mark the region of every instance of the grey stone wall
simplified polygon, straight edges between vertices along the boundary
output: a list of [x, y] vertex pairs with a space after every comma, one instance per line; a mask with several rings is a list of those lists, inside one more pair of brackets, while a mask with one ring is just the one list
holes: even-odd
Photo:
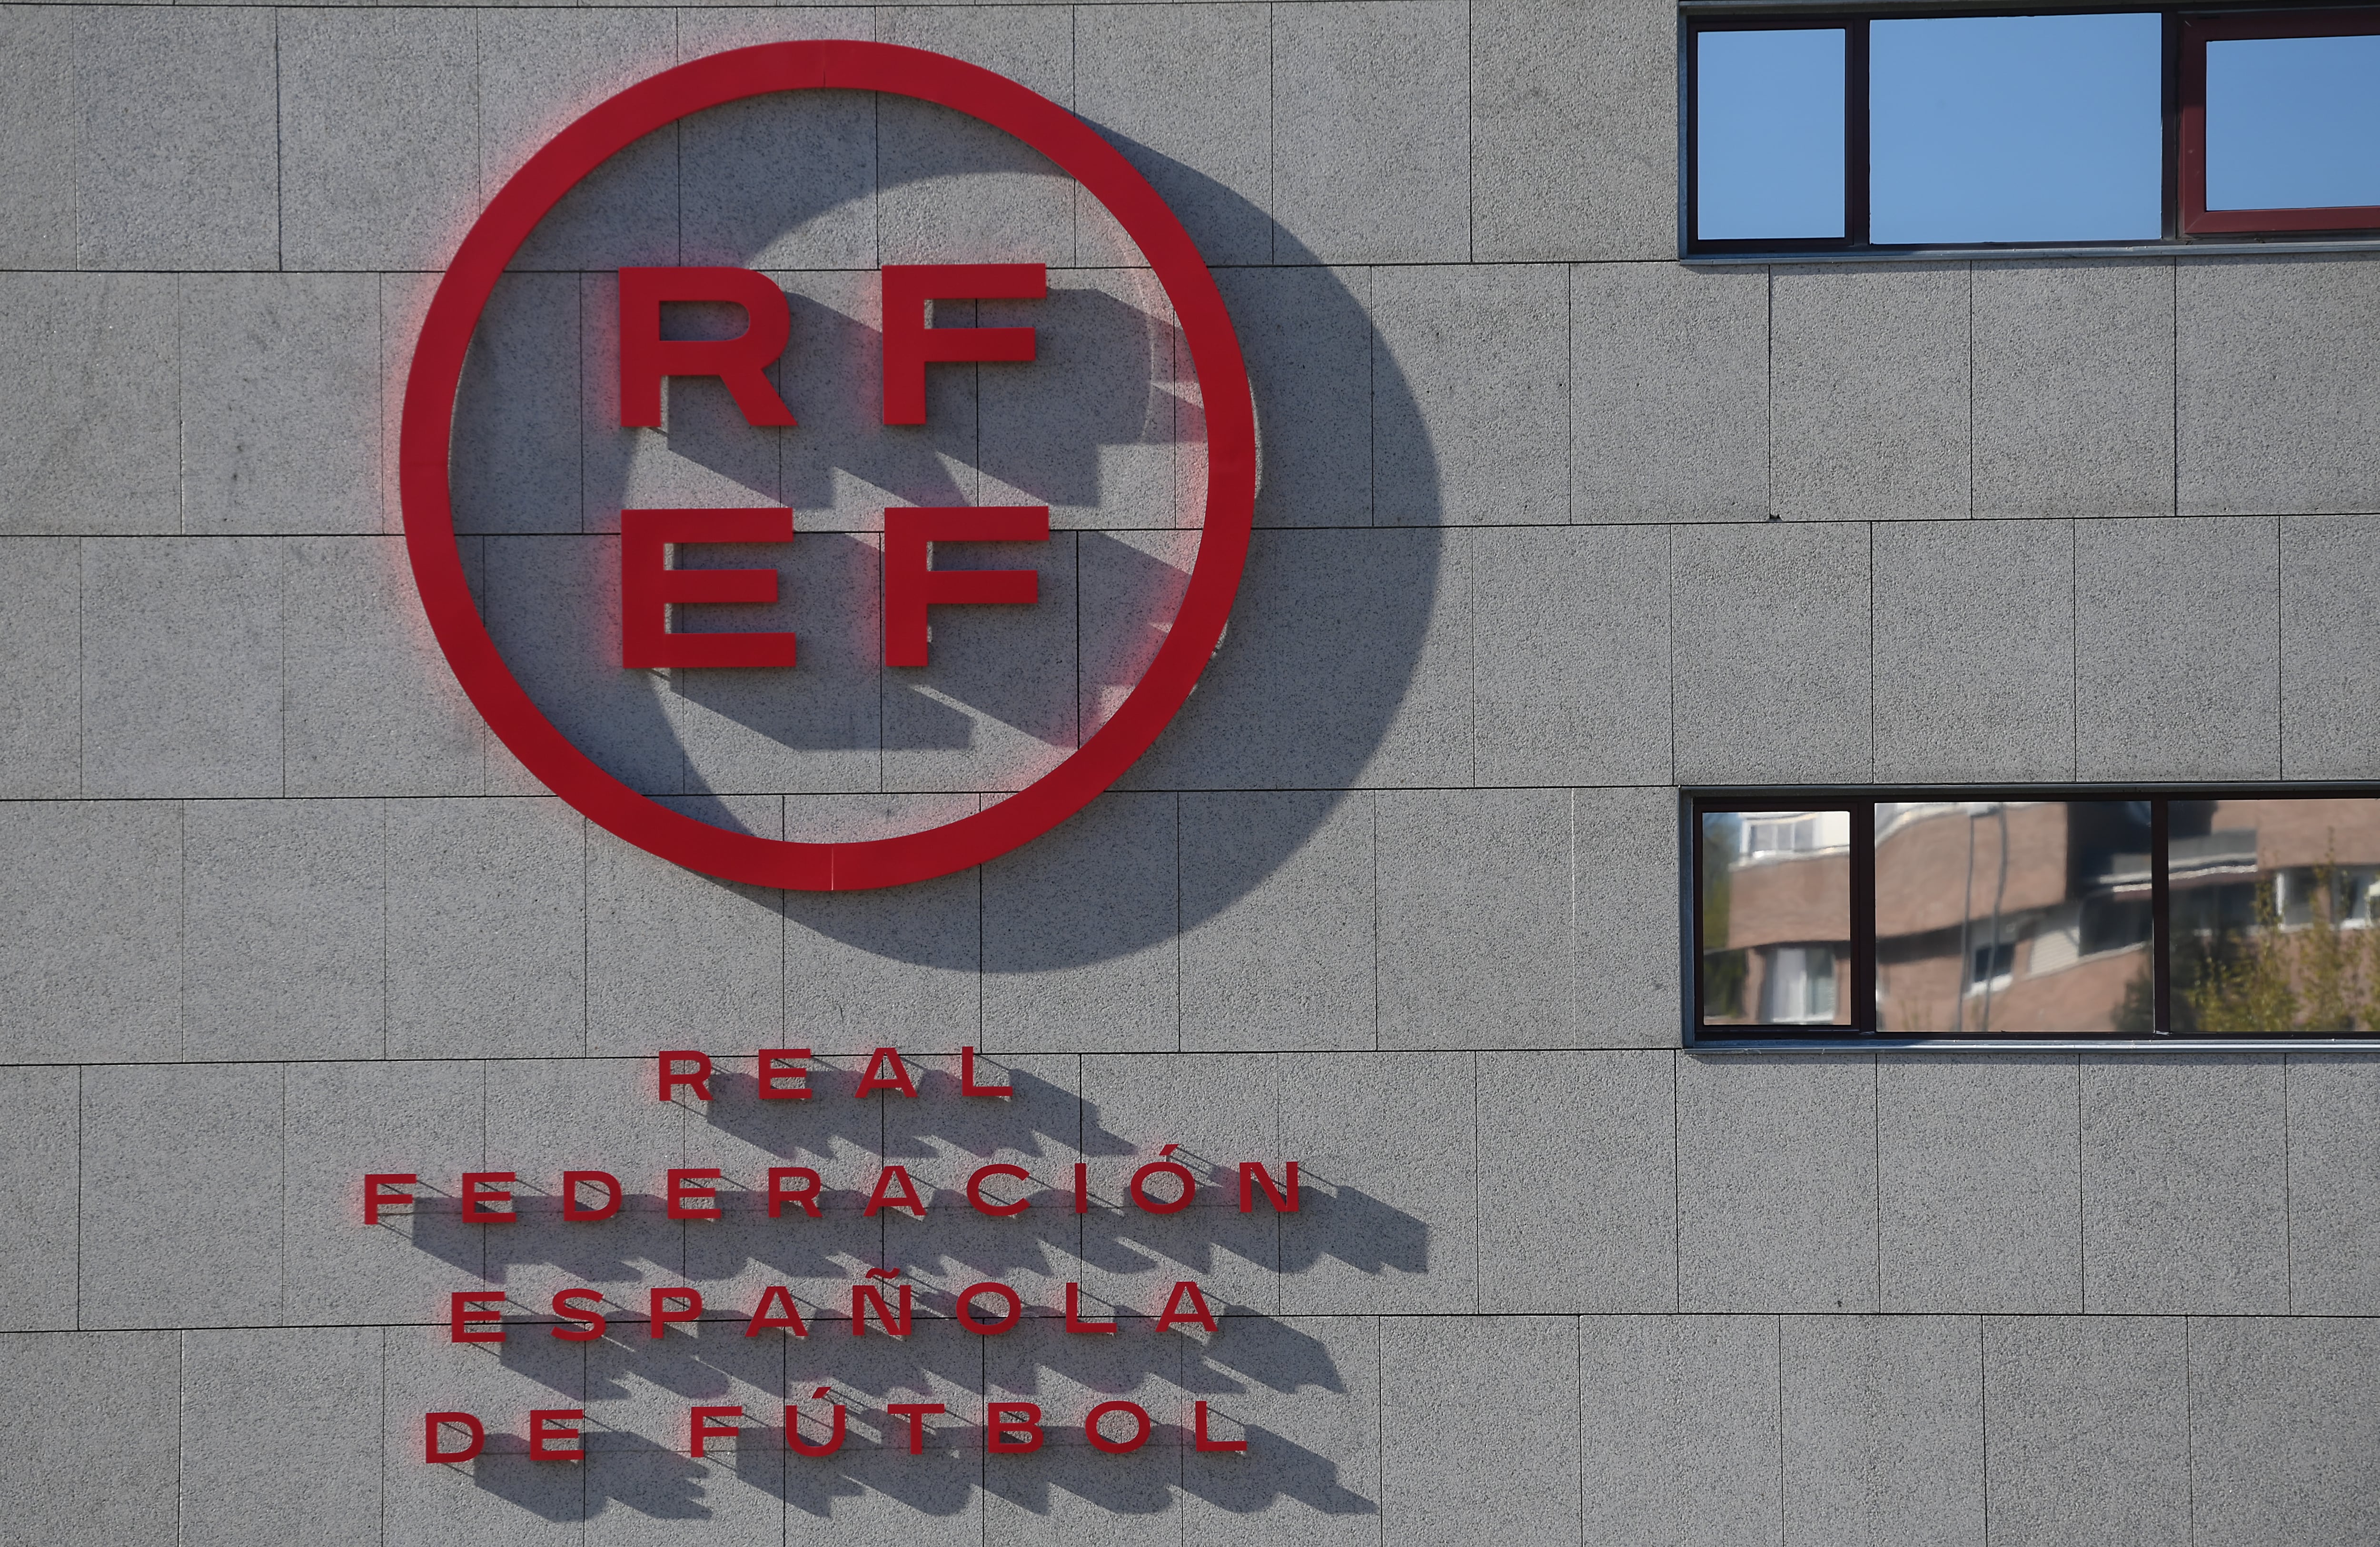
[[[1680, 782], [2366, 778], [2380, 762], [2367, 642], [2380, 627], [2380, 265], [2354, 257], [1690, 269], [1673, 262], [1673, 11], [1659, 0], [816, 8], [0, 6], [0, 1543], [823, 1542], [2362, 1543], [2380, 1536], [2380, 1066], [2351, 1055], [1687, 1056], [1677, 1050], [1675, 787]], [[872, 36], [972, 57], [1069, 104], [1120, 140], [1170, 197], [1216, 267], [1251, 358], [1265, 443], [1260, 530], [1229, 640], [1189, 708], [1121, 787], [1062, 830], [978, 871], [890, 894], [780, 896], [679, 872], [587, 825], [492, 743], [427, 639], [403, 555], [391, 473], [398, 384], [435, 270], [493, 187], [571, 113], [678, 59], [744, 43]], [[1099, 602], [1168, 567], [1166, 502], [1196, 476], [1187, 420], [1099, 421], [1111, 382], [1044, 405], [953, 377], [936, 408], [955, 440], [893, 448], [821, 396], [823, 463], [798, 442], [628, 446], [601, 423], [603, 273], [626, 262], [744, 262], [783, 275], [806, 325], [865, 338], [865, 272], [929, 255], [1030, 257], [1164, 373], [1162, 312], [1125, 304], [1132, 255], [1071, 191], [992, 139], [849, 104], [748, 124], [716, 117], [632, 152], [537, 238], [484, 336], [456, 479], [481, 504], [464, 542], [498, 634], [639, 787], [772, 834], [1006, 787], [993, 756], [1067, 745], [1096, 714]], [[1048, 496], [1062, 530], [1044, 583], [1093, 624], [1043, 664], [1090, 687], [1021, 709], [963, 681], [957, 740], [861, 689], [831, 734], [590, 672], [537, 613], [600, 566], [622, 500], [783, 499], [858, 573], [872, 508], [905, 478]], [[439, 1323], [448, 1291], [695, 1284], [728, 1306], [776, 1281], [823, 1305], [877, 1261], [909, 1267], [929, 1320], [913, 1340], [700, 1335], [455, 1346]], [[1062, 1420], [1100, 1394], [1136, 1395], [1167, 1426], [1144, 1452], [988, 1458], [964, 1425], [913, 1459], [875, 1415], [834, 1462], [789, 1457], [770, 1429], [701, 1462], [682, 1454], [686, 1403], [779, 1404], [831, 1379], [858, 1405], [1025, 1394]], [[1133, 1157], [1172, 1141], [1208, 1160], [1300, 1158], [1310, 1191], [1298, 1216], [1038, 1210], [1023, 1220], [861, 1220], [850, 1195], [886, 1156], [942, 1185], [1004, 1151], [1056, 1180], [1079, 1155], [1111, 1200]], [[1023, 1094], [994, 1111], [929, 1091], [766, 1115], [737, 1087], [709, 1107], [652, 1100], [650, 1052], [785, 1044], [997, 1054]], [[647, 1196], [604, 1227], [356, 1222], [361, 1173], [514, 1168], [546, 1186], [565, 1163], [615, 1169]], [[1196, 1276], [1231, 1308], [1217, 1337], [959, 1334], [946, 1291], [980, 1275], [1150, 1308], [1167, 1282]], [[811, 1155], [848, 1201], [821, 1221], [670, 1224], [648, 1196], [670, 1164], [719, 1164], [747, 1185], [772, 1152]], [[599, 1428], [584, 1466], [419, 1461], [422, 1411], [585, 1406]], [[1255, 1435], [1246, 1457], [1196, 1454], [1172, 1425], [1195, 1397]]]

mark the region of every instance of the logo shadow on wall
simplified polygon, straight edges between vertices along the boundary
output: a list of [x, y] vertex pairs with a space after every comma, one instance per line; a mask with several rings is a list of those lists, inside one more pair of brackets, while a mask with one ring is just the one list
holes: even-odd
[[[1111, 708], [1156, 649], [1193, 549], [1175, 528], [1176, 483], [1192, 488], [1203, 432], [1175, 327], [1124, 270], [1080, 271], [1042, 302], [977, 302], [936, 321], [1037, 327], [1037, 364], [934, 367], [925, 426], [883, 426], [872, 268], [807, 266], [783, 235], [868, 216], [888, 252], [974, 262], [1013, 259], [1019, 238], [970, 193], [974, 177], [1030, 213], [1063, 178], [1025, 148], [940, 108], [886, 104], [872, 156], [836, 153], [835, 103], [736, 104], [682, 125], [688, 179], [684, 232], [669, 254], [637, 236], [652, 174], [626, 152], [556, 208], [541, 262], [584, 249], [583, 272], [517, 273], [501, 285], [465, 372], [454, 463], [456, 508], [492, 635], [525, 688], [565, 734], [629, 785], [714, 822], [766, 833], [783, 794], [787, 837], [856, 835], [959, 808], [910, 791], [997, 791], [1055, 762]], [[1223, 910], [1305, 847], [1379, 752], [1407, 705], [1437, 599], [1442, 546], [1435, 459], [1415, 396], [1346, 277], [1315, 262], [1261, 210], [1200, 173], [1110, 133], [1160, 187], [1211, 257], [1239, 234], [1264, 232], [1275, 263], [1220, 271], [1257, 391], [1261, 458], [1257, 534], [1229, 632], [1191, 700], [1117, 791], [1276, 791], [1275, 799], [1232, 799], [1230, 821], [1195, 824], [1161, 800], [1107, 799], [996, 865], [1029, 893], [1061, 871], [1100, 895], [1103, 907], [1044, 909], [1055, 922], [976, 953], [917, 920], [935, 887], [976, 892], [967, 876], [899, 889], [889, 906], [859, 895], [787, 895], [792, 923], [888, 959], [999, 972], [1045, 971], [1130, 956]], [[747, 425], [717, 381], [674, 381], [666, 432], [617, 430], [614, 270], [622, 263], [674, 262], [755, 266], [790, 290], [794, 342], [771, 374], [802, 424], [781, 432]], [[777, 567], [777, 604], [698, 608], [680, 628], [797, 631], [802, 663], [794, 669], [622, 671], [611, 526], [620, 506], [792, 505], [802, 534], [783, 552], [738, 545], [690, 550], [683, 566]], [[989, 544], [937, 560], [941, 566], [1040, 569], [1041, 604], [939, 609], [932, 666], [883, 669], [874, 512], [897, 505], [1048, 504], [1054, 514], [1050, 544]], [[664, 325], [679, 336], [724, 335], [742, 326], [735, 308], [682, 307]], [[734, 116], [735, 129], [779, 161], [739, 168]], [[1143, 856], [1179, 844], [1184, 884]], [[567, 373], [567, 403], [535, 381]], [[804, 175], [782, 175], [794, 145]]]
[[[917, 1101], [851, 1100], [852, 1069], [821, 1070], [821, 1100], [795, 1103], [759, 1101], [751, 1077], [713, 1074], [715, 1099], [687, 1116], [724, 1139], [817, 1168], [828, 1181], [817, 1220], [791, 1209], [771, 1221], [757, 1177], [728, 1171], [720, 1222], [671, 1222], [661, 1195], [630, 1196], [608, 1222], [565, 1224], [558, 1197], [521, 1196], [517, 1224], [463, 1224], [452, 1199], [426, 1199], [411, 1218], [414, 1247], [492, 1285], [525, 1286], [504, 1341], [473, 1350], [552, 1394], [552, 1407], [590, 1407], [583, 1464], [530, 1460], [522, 1436], [492, 1431], [470, 1473], [477, 1487], [548, 1519], [577, 1519], [616, 1504], [656, 1518], [735, 1518], [751, 1501], [718, 1486], [726, 1475], [799, 1513], [820, 1517], [871, 1492], [926, 1515], [952, 1516], [994, 1500], [1038, 1516], [1062, 1509], [1059, 1493], [1123, 1515], [1161, 1512], [1185, 1497], [1234, 1515], [1293, 1500], [1322, 1515], [1375, 1515], [1377, 1501], [1341, 1478], [1342, 1463], [1262, 1422], [1271, 1400], [1372, 1407], [1362, 1395], [1378, 1378], [1375, 1335], [1362, 1317], [1301, 1318], [1235, 1301], [1232, 1291], [1321, 1272], [1424, 1273], [1430, 1264], [1427, 1224], [1325, 1174], [1305, 1171], [1297, 1212], [1237, 1212], [1238, 1157], [1173, 1152], [1201, 1178], [1200, 1202], [1176, 1214], [1151, 1214], [1123, 1200], [1121, 1182], [1149, 1148], [1107, 1127], [1096, 1104], [1023, 1070], [1006, 1070], [1015, 1093], [1003, 1102], [961, 1102], [950, 1075], [927, 1072]], [[912, 1334], [851, 1334], [848, 1288], [875, 1265], [905, 1265], [916, 1288]], [[977, 1215], [959, 1190], [967, 1173], [996, 1157], [1029, 1170], [1034, 1205], [1007, 1220]], [[1142, 1403], [1154, 1421], [1148, 1444], [1121, 1456], [1091, 1449], [1080, 1425], [1091, 1404], [1119, 1396]], [[956, 1322], [954, 1290], [982, 1281], [1008, 1282], [1027, 1302], [1027, 1317], [1010, 1333], [981, 1337]], [[608, 1332], [590, 1344], [555, 1340], [543, 1296], [563, 1281], [604, 1291]], [[1047, 1442], [1032, 1455], [987, 1455], [982, 1421], [987, 1399], [1040, 1404]], [[937, 1175], [925, 1220], [860, 1213], [879, 1163]], [[665, 1441], [683, 1436], [690, 1404], [744, 1405], [742, 1432], [707, 1464]], [[708, 1319], [649, 1337], [644, 1297], [650, 1286], [703, 1285]], [[1205, 1285], [1219, 1328], [1156, 1331], [1154, 1302], [1181, 1278]], [[745, 1314], [770, 1283], [789, 1285], [809, 1332], [746, 1336]], [[826, 1458], [791, 1452], [781, 1410], [791, 1400], [815, 1444], [830, 1401], [848, 1408], [847, 1442]], [[1182, 1419], [1198, 1399], [1211, 1404], [1220, 1434], [1246, 1439], [1245, 1454], [1200, 1453]], [[1084, 1281], [1087, 1315], [1117, 1320], [1113, 1334], [1067, 1334], [1058, 1285]], [[921, 1456], [886, 1403], [941, 1401]], [[1092, 1165], [1093, 1212], [1072, 1212], [1072, 1161]], [[1128, 1278], [1148, 1306], [1118, 1306], [1105, 1297]], [[639, 1431], [616, 1427], [605, 1404], [626, 1404]]]

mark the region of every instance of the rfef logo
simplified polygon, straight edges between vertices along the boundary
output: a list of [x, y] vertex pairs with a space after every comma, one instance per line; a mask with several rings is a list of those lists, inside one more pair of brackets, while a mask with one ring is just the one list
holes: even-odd
[[[805, 890], [874, 888], [939, 876], [982, 863], [1046, 832], [1107, 788], [1146, 750], [1184, 703], [1220, 641], [1246, 558], [1256, 488], [1256, 428], [1244, 359], [1220, 293], [1187, 232], [1149, 183], [1102, 137], [1064, 109], [1008, 79], [941, 55], [870, 42], [808, 42], [746, 48], [691, 62], [620, 91], [553, 137], [501, 189], [463, 240], [429, 308], [405, 388], [399, 475], [407, 549], [430, 623], [462, 686], [497, 737], [547, 787], [607, 831], [669, 860], [729, 881]], [[573, 188], [628, 145], [690, 115], [753, 96], [826, 89], [872, 91], [936, 104], [971, 116], [1032, 147], [1099, 201], [1136, 246], [1172, 307], [1203, 399], [1207, 484], [1195, 562], [1160, 645], [1123, 701], [1054, 768], [981, 810], [926, 830], [837, 842], [792, 842], [712, 825], [664, 805], [611, 774], [553, 725], [504, 661], [467, 584], [450, 480], [455, 405], [468, 347], [499, 279], [539, 224]], [[795, 414], [765, 375], [790, 339], [787, 298], [767, 275], [737, 267], [628, 267], [619, 270], [618, 411], [623, 425], [660, 425], [664, 380], [693, 375], [719, 381], [747, 425], [796, 427]], [[679, 632], [669, 626], [672, 605], [774, 602], [776, 570], [670, 567], [672, 544], [775, 544], [794, 540], [791, 508], [623, 509], [619, 533], [619, 669], [797, 667], [801, 631]], [[901, 506], [883, 512], [880, 659], [892, 670], [927, 666], [934, 608], [1032, 605], [1039, 593], [1035, 570], [936, 568], [937, 545], [1048, 541], [1046, 506]], [[1035, 359], [1033, 328], [931, 326], [930, 302], [1040, 297], [1048, 283], [1040, 263], [890, 264], [881, 270], [882, 418], [886, 424], [919, 424], [927, 416], [927, 368], [935, 362]], [[661, 308], [677, 300], [723, 303], [744, 313], [743, 333], [721, 339], [664, 339]]]

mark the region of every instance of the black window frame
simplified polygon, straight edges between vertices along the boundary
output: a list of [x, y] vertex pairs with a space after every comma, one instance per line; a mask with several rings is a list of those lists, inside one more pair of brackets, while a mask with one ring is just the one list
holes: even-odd
[[[1678, 18], [1679, 140], [1679, 257], [1687, 261], [1834, 261], [2043, 253], [2086, 255], [2202, 249], [2211, 251], [2380, 249], [2380, 226], [2304, 230], [2279, 225], [2250, 230], [2187, 231], [2182, 202], [2186, 26], [2217, 16], [2321, 17], [2357, 12], [2380, 13], [2380, 0], [2324, 6], [2295, 3], [2185, 6], [2138, 4], [1953, 5], [1925, 3], [1858, 8], [1793, 4], [1789, 0], [1682, 0]], [[2156, 238], [1983, 243], [1879, 244], [1870, 240], [1868, 29], [1874, 20], [2153, 13], [2162, 18], [2161, 107], [2162, 126], [2161, 225]], [[1698, 37], [1707, 31], [1839, 29], [1845, 30], [1844, 235], [1839, 238], [1700, 239], [1698, 236]]]
[[[1998, 1049], [2160, 1046], [2184, 1050], [2345, 1048], [2380, 1049], [2380, 1035], [2323, 1036], [2295, 1031], [2249, 1035], [2186, 1033], [2174, 1030], [2170, 874], [2168, 852], [2170, 802], [2213, 799], [2380, 798], [2380, 783], [2329, 782], [2278, 785], [1989, 785], [1949, 786], [1689, 786], [1680, 790], [1680, 899], [1682, 1044], [1689, 1048], [1745, 1050], [1786, 1047]], [[2151, 942], [2155, 1028], [2147, 1040], [2120, 1033], [1881, 1034], [1876, 1029], [1875, 809], [1879, 802], [1941, 802], [2046, 801], [2144, 801], [2150, 805]], [[1850, 974], [1837, 993], [1850, 997], [1851, 1019], [1847, 1026], [1703, 1024], [1703, 818], [1706, 813], [1846, 810], [1850, 811]]]

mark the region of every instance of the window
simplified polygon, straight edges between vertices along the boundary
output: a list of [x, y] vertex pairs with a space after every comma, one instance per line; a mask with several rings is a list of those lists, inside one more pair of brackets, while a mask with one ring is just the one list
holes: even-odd
[[2147, 10], [2010, 15], [1764, 15], [1724, 0], [1709, 8], [1688, 0], [1683, 250], [1689, 256], [1782, 256], [2004, 248], [2125, 248], [2230, 238], [2380, 238], [2380, 6], [2346, 10], [2208, 13]]
[[2380, 881], [2380, 793], [2008, 791], [1756, 798], [1712, 791], [1691, 798], [1688, 815], [1694, 859], [1692, 1041], [1858, 1035], [1902, 1040], [2380, 1037], [2380, 929], [2374, 928]]

